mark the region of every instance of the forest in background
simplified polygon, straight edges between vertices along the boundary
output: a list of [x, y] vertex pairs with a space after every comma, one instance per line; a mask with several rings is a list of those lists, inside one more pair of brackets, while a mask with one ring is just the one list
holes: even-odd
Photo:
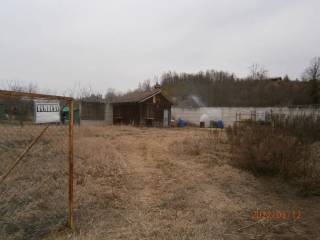
[[[266, 69], [260, 65], [254, 64], [249, 67], [249, 75], [245, 78], [239, 78], [234, 74], [224, 71], [208, 70], [204, 72], [192, 73], [184, 73], [168, 72], [163, 74], [160, 80], [162, 91], [170, 97], [171, 97], [175, 105], [181, 107], [259, 107], [300, 105], [320, 104], [320, 57], [315, 57], [310, 62], [309, 66], [307, 66], [301, 76], [301, 80], [296, 79], [292, 81], [288, 76], [282, 77], [270, 78]], [[151, 88], [150, 79], [139, 84], [138, 90], [147, 90]]]
[[255, 107], [312, 104], [312, 100], [310, 94], [310, 85], [308, 81], [301, 81], [295, 80], [293, 81], [288, 78], [272, 78], [253, 79], [249, 78], [243, 79], [239, 79], [233, 74], [227, 72], [210, 70], [209, 71], [192, 74], [183, 73], [179, 74], [172, 72], [165, 73], [162, 77], [161, 84], [163, 92], [172, 98], [176, 105], [183, 107], [192, 106], [196, 107], [200, 105], [211, 107], [218, 107], [222, 106], [229, 107], [246, 107], [251, 106]]

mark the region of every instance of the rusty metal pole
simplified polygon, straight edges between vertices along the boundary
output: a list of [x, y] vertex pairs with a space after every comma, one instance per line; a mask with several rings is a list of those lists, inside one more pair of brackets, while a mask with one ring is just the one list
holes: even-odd
[[69, 110], [69, 151], [68, 155], [69, 159], [69, 193], [68, 206], [69, 210], [68, 215], [68, 227], [72, 229], [73, 227], [73, 212], [74, 198], [73, 193], [74, 195], [74, 191], [73, 186], [74, 188], [73, 179], [74, 174], [73, 151], [73, 132], [74, 122], [73, 111], [74, 113], [73, 106], [73, 100], [70, 100], [69, 102], [68, 100]]
[[14, 163], [9, 169], [6, 174], [4, 174], [0, 180], [0, 184], [2, 184], [2, 183], [8, 176], [18, 164], [24, 157], [29, 151], [37, 142], [49, 127], [49, 125], [47, 125], [40, 133], [26, 148], [16, 159]]

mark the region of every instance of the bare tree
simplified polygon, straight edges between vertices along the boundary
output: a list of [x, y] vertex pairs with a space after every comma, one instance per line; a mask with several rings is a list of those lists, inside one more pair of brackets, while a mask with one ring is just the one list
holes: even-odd
[[78, 82], [74, 84], [73, 87], [66, 90], [62, 93], [62, 95], [79, 99], [83, 99], [91, 97], [93, 95], [95, 95], [92, 87], [90, 84], [84, 85], [83, 85], [79, 82]]
[[117, 95], [115, 89], [111, 88], [108, 88], [106, 94], [105, 93], [105, 98], [107, 102], [111, 102]]
[[316, 57], [312, 59], [309, 66], [307, 67], [302, 75], [303, 80], [311, 82], [310, 83], [310, 94], [313, 103], [318, 104], [320, 101], [319, 85], [320, 77], [320, 57]]
[[156, 85], [160, 83], [161, 81], [159, 77], [160, 76], [154, 75], [152, 82], [153, 85]]
[[79, 88], [78, 96], [76, 96], [80, 99], [83, 99], [91, 97], [93, 95], [95, 95], [91, 85], [86, 85], [88, 86], [83, 86]]
[[11, 91], [24, 92], [30, 93], [34, 93], [38, 92], [38, 87], [36, 83], [30, 82], [26, 84], [21, 82], [22, 81], [14, 80], [7, 80], [5, 84], [4, 88]]
[[262, 80], [267, 78], [268, 76], [268, 71], [262, 66], [256, 63], [253, 63], [249, 68], [249, 74], [248, 79], [257, 80]]
[[286, 74], [283, 78], [283, 80], [287, 82], [291, 80], [290, 79], [288, 75]]
[[152, 89], [151, 83], [150, 79], [148, 79], [146, 80], [141, 83], [139, 83], [138, 88], [138, 90], [143, 91], [147, 91]]

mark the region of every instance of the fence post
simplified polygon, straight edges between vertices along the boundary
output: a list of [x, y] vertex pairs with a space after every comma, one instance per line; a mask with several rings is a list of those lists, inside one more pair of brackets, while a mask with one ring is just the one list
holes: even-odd
[[69, 190], [68, 209], [69, 207], [68, 223], [67, 223], [69, 228], [73, 228], [73, 201], [74, 195], [73, 197], [74, 191], [73, 186], [74, 188], [73, 179], [74, 172], [73, 155], [73, 134], [74, 120], [73, 111], [74, 113], [73, 104], [73, 100], [71, 100], [68, 102], [69, 108]]

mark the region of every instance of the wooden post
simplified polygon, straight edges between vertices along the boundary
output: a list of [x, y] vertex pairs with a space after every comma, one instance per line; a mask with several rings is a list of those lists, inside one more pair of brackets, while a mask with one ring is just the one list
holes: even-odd
[[74, 172], [73, 174], [74, 169], [73, 158], [73, 129], [74, 125], [73, 120], [74, 122], [73, 111], [73, 100], [68, 101], [69, 109], [69, 156], [69, 190], [68, 209], [68, 224], [67, 222], [68, 227], [72, 229], [73, 227], [73, 203], [74, 199], [73, 192], [74, 194], [73, 183], [73, 178]]

